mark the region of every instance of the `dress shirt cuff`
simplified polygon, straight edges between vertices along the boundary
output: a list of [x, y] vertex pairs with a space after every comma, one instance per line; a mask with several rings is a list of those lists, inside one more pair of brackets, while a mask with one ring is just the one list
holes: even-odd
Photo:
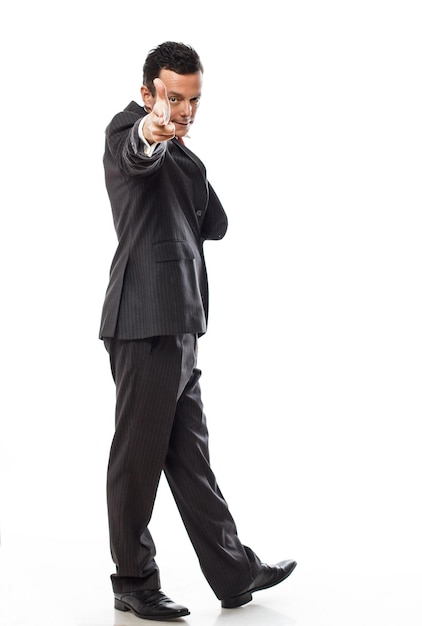
[[149, 144], [147, 140], [145, 138], [143, 134], [143, 126], [145, 121], [145, 117], [141, 119], [141, 120], [138, 127], [138, 134], [143, 144], [143, 154], [146, 156], [152, 156], [153, 153], [157, 145], [157, 143]]

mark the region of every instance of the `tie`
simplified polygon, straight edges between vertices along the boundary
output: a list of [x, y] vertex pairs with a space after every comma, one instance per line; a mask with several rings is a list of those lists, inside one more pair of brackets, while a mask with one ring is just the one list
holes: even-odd
[[177, 137], [177, 138], [184, 146], [184, 142], [182, 137]]

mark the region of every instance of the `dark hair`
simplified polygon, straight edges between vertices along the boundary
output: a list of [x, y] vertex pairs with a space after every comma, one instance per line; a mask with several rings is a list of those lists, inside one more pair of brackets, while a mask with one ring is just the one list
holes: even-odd
[[153, 84], [153, 80], [158, 77], [161, 69], [166, 69], [182, 75], [195, 73], [199, 71], [203, 73], [203, 67], [198, 54], [191, 46], [175, 42], [168, 41], [159, 45], [150, 51], [145, 61], [143, 68], [143, 84], [148, 87], [153, 96], [155, 93], [155, 89]]

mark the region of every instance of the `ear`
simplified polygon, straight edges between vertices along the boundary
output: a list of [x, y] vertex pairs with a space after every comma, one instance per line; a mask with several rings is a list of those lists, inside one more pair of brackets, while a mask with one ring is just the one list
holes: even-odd
[[145, 108], [148, 112], [152, 111], [154, 104], [154, 98], [151, 93], [147, 86], [143, 85], [140, 89], [141, 96], [145, 106]]

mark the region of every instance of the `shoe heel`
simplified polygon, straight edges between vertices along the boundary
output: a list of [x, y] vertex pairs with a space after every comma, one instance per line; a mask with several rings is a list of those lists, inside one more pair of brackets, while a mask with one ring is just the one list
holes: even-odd
[[252, 600], [252, 595], [249, 591], [240, 595], [221, 601], [222, 608], [236, 608], [245, 604]]
[[126, 612], [130, 610], [125, 604], [116, 598], [115, 599], [114, 604], [114, 608], [121, 611], [125, 611]]

